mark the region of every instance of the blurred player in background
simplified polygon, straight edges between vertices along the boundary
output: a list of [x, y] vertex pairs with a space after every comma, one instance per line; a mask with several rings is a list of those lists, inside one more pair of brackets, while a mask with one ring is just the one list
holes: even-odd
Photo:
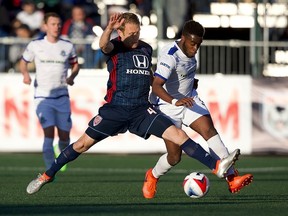
[[[197, 64], [195, 56], [202, 42], [205, 31], [202, 25], [197, 22], [191, 20], [186, 22], [183, 28], [181, 39], [173, 42], [162, 49], [159, 54], [158, 59], [156, 73], [155, 71], [152, 87], [153, 92], [151, 96], [151, 102], [180, 129], [184, 125], [189, 127], [201, 135], [207, 142], [210, 154], [216, 159], [228, 157], [229, 153], [213, 124], [210, 113], [204, 103], [198, 96], [197, 90], [198, 80], [194, 78], [196, 72]], [[167, 172], [181, 160], [182, 149], [170, 141], [165, 140], [166, 147], [168, 152], [160, 157], [154, 168], [147, 171], [145, 181], [143, 187], [143, 194], [145, 198], [154, 198], [159, 178]], [[239, 191], [245, 186], [251, 183], [253, 176], [250, 174], [240, 176], [237, 171], [232, 166], [228, 171], [226, 178], [231, 193], [235, 193]]]
[[[109, 72], [109, 79], [107, 83], [107, 92], [105, 98], [107, 103], [100, 107], [96, 116], [92, 118], [84, 134], [74, 143], [65, 148], [49, 169], [30, 182], [26, 190], [28, 194], [33, 194], [40, 190], [43, 185], [53, 181], [54, 177], [61, 167], [71, 161], [75, 160], [82, 153], [90, 149], [93, 145], [106, 138], [112, 136], [128, 131], [145, 139], [148, 139], [152, 135], [177, 143], [186, 154], [198, 160], [212, 170], [218, 177], [222, 177], [238, 158], [240, 150], [236, 150], [225, 158], [221, 160], [217, 160], [211, 157], [203, 148], [188, 137], [184, 131], [176, 127], [169, 119], [158, 113], [152, 107], [148, 100], [152, 75], [151, 67], [152, 53], [152, 47], [143, 41], [139, 40], [140, 34], [140, 22], [136, 14], [130, 13], [116, 14], [110, 16], [109, 22], [100, 39], [99, 45], [101, 49], [108, 57], [107, 64], [107, 68]], [[114, 30], [117, 30], [119, 36], [110, 40], [111, 35]]]
[[[92, 19], [86, 16], [86, 14], [85, 10], [82, 6], [78, 5], [74, 5], [72, 8], [71, 14], [71, 18], [66, 20], [63, 24], [63, 27], [61, 33], [61, 37], [65, 38], [69, 38], [71, 40], [75, 40], [84, 41], [85, 39], [94, 38], [94, 33], [92, 29], [93, 29], [94, 23]], [[88, 62], [92, 62], [94, 57], [91, 49], [91, 45], [85, 44], [76, 44], [75, 47], [78, 58], [80, 63], [80, 59], [85, 62], [84, 63], [84, 67], [89, 67], [87, 66], [92, 63]]]
[[[54, 154], [59, 154], [58, 145], [61, 151], [70, 144], [70, 131], [72, 126], [69, 94], [67, 85], [74, 85], [74, 78], [78, 75], [79, 67], [74, 46], [71, 42], [59, 38], [61, 30], [61, 20], [59, 15], [55, 13], [46, 13], [44, 19], [44, 27], [46, 31], [46, 37], [31, 41], [27, 46], [20, 62], [20, 70], [23, 75], [23, 82], [29, 86], [31, 82], [31, 78], [28, 69], [28, 64], [34, 60], [36, 70], [34, 86], [35, 86], [34, 99], [37, 115], [44, 132], [43, 155], [46, 168], [49, 168], [55, 160]], [[59, 138], [58, 144], [53, 152], [53, 144], [55, 132], [56, 127]], [[68, 77], [68, 69], [71, 68], [71, 75]]]

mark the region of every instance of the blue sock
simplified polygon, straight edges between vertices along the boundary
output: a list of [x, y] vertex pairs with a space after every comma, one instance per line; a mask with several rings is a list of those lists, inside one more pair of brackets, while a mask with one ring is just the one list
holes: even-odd
[[208, 167], [212, 170], [215, 169], [217, 160], [211, 157], [211, 155], [204, 150], [201, 146], [192, 140], [190, 139], [188, 139], [185, 143], [181, 145], [182, 150], [189, 156], [196, 159]]
[[67, 146], [60, 154], [55, 160], [51, 167], [45, 172], [47, 176], [54, 177], [57, 172], [66, 164], [71, 161], [75, 160], [81, 153], [76, 152], [73, 148], [73, 144]]
[[53, 163], [55, 159], [54, 155], [53, 146], [53, 140], [55, 139], [46, 137], [44, 138], [43, 149], [42, 147], [43, 153], [43, 157], [46, 169], [48, 169]]
[[70, 139], [69, 139], [66, 141], [59, 140], [58, 144], [60, 151], [63, 151], [70, 143]]

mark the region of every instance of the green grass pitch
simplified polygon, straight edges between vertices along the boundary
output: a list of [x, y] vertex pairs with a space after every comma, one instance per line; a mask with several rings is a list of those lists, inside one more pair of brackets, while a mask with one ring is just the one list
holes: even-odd
[[[56, 215], [77, 216], [87, 215], [130, 216], [144, 215], [183, 216], [189, 215], [230, 216], [247, 215], [251, 216], [260, 215], [270, 216], [275, 215], [280, 216], [288, 215], [288, 156], [241, 156], [236, 165], [241, 174], [247, 172], [254, 174], [254, 181], [237, 194], [230, 194], [225, 181], [218, 178], [199, 162], [184, 155], [181, 163], [160, 179], [155, 199], [147, 200], [142, 197], [142, 185], [146, 170], [154, 165], [160, 155], [109, 155], [85, 153], [76, 160], [68, 164], [67, 172], [58, 172], [55, 182], [46, 185], [37, 193], [33, 195], [26, 194], [26, 188], [29, 182], [44, 170], [42, 154], [1, 153], [0, 158], [0, 215], [27, 215], [52, 216]], [[192, 171], [202, 171], [207, 175], [210, 181], [210, 190], [206, 196], [200, 199], [192, 199], [186, 196], [182, 187], [183, 178]]]

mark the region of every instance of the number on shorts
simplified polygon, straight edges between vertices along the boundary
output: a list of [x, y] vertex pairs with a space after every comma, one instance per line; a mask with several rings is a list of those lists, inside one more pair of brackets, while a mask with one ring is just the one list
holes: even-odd
[[153, 110], [150, 106], [147, 110], [149, 114], [157, 114], [157, 113], [154, 109]]

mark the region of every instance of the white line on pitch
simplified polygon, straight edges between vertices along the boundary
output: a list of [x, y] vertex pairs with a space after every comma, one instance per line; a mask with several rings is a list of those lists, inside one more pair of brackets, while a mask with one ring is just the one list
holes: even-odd
[[[121, 168], [75, 168], [71, 167], [70, 169], [69, 167], [69, 171], [76, 172], [80, 172], [105, 173], [141, 173], [145, 172], [150, 167], [147, 167], [147, 169], [141, 169]], [[254, 173], [271, 172], [275, 172], [288, 171], [288, 167], [261, 167], [257, 168], [239, 168], [238, 170], [241, 172], [250, 172]], [[0, 171], [15, 171], [19, 172], [24, 171], [22, 172], [29, 171], [45, 171], [44, 167], [1, 167], [0, 165]], [[207, 169], [194, 169], [192, 168], [188, 170], [189, 169], [179, 169], [175, 168], [170, 171], [170, 172], [175, 173], [186, 173], [194, 171], [197, 171], [205, 173], [211, 173], [211, 171]]]

